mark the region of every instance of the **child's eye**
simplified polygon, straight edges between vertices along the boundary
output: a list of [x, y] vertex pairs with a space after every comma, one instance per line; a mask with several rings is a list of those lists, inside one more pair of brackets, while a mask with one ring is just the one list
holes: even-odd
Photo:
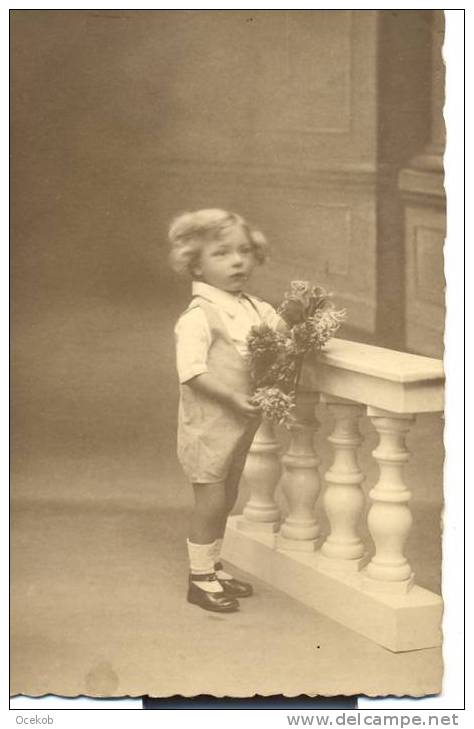
[[226, 254], [226, 252], [224, 249], [220, 249], [218, 250], [213, 252], [212, 255], [213, 256], [222, 256]]

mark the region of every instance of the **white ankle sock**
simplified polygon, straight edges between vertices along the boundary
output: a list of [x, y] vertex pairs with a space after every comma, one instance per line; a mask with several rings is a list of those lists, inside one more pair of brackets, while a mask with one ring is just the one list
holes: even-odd
[[[224, 538], [220, 538], [215, 540], [214, 545], [214, 563], [219, 562], [222, 549], [223, 539]], [[232, 579], [232, 575], [231, 575], [223, 570], [216, 570], [216, 574], [219, 579]]]
[[[213, 573], [215, 572], [214, 567], [215, 560], [214, 555], [215, 542], [208, 544], [196, 544], [187, 539], [187, 545], [191, 574], [198, 575]], [[209, 592], [221, 592], [224, 590], [217, 581], [197, 581], [192, 580], [199, 588]]]

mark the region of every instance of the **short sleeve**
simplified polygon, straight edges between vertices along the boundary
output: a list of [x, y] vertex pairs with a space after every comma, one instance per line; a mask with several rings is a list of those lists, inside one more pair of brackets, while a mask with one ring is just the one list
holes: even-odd
[[208, 371], [207, 362], [208, 351], [211, 343], [211, 336], [205, 313], [197, 306], [184, 313], [178, 320], [174, 328], [176, 348], [176, 360], [179, 382], [182, 384], [194, 377]]

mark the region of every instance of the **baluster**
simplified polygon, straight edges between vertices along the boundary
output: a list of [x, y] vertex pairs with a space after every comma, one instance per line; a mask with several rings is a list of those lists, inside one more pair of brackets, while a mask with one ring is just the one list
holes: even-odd
[[277, 532], [279, 528], [281, 513], [274, 499], [274, 493], [281, 474], [281, 466], [279, 454], [280, 448], [276, 440], [272, 422], [264, 418], [256, 434], [245, 464], [243, 475], [250, 488], [250, 497], [243, 511], [243, 517], [237, 521], [237, 527], [243, 531]]
[[362, 412], [361, 406], [353, 402], [329, 396], [322, 395], [321, 400], [325, 402], [328, 410], [333, 414], [335, 422], [333, 431], [328, 440], [334, 447], [334, 462], [325, 475], [325, 480], [328, 484], [323, 497], [323, 501], [330, 526], [330, 533], [322, 546], [320, 554], [320, 566], [324, 568], [359, 571], [363, 563], [364, 546], [357, 532], [358, 523], [363, 509], [365, 499], [361, 484], [364, 478], [357, 461], [357, 448], [363, 442], [357, 424]]
[[277, 544], [282, 549], [305, 551], [314, 551], [317, 539], [320, 533], [320, 527], [314, 515], [314, 507], [320, 491], [320, 483], [318, 471], [319, 460], [315, 452], [313, 442], [314, 434], [319, 424], [314, 416], [314, 408], [319, 396], [312, 392], [299, 392], [295, 412], [296, 423], [290, 427], [291, 439], [289, 449], [282, 459], [285, 472], [281, 484], [282, 490], [288, 503], [289, 512], [281, 528]]
[[379, 480], [369, 494], [373, 502], [368, 515], [368, 527], [375, 545], [375, 554], [365, 570], [367, 578], [364, 584], [368, 589], [393, 592], [406, 592], [412, 587], [414, 576], [410, 565], [404, 555], [403, 550], [412, 522], [412, 516], [408, 504], [411, 494], [403, 480], [403, 466], [410, 458], [405, 443], [406, 435], [416, 418], [410, 414], [396, 414], [368, 406], [367, 412], [380, 436], [379, 443], [373, 454], [380, 467]]

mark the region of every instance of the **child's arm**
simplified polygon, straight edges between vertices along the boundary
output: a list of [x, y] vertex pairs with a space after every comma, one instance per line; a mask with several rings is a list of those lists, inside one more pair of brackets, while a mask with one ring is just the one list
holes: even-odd
[[228, 404], [240, 413], [250, 417], [254, 417], [260, 415], [260, 409], [256, 406], [251, 404], [249, 396], [234, 391], [226, 386], [210, 373], [206, 372], [198, 375], [187, 381], [187, 385], [198, 391]]

